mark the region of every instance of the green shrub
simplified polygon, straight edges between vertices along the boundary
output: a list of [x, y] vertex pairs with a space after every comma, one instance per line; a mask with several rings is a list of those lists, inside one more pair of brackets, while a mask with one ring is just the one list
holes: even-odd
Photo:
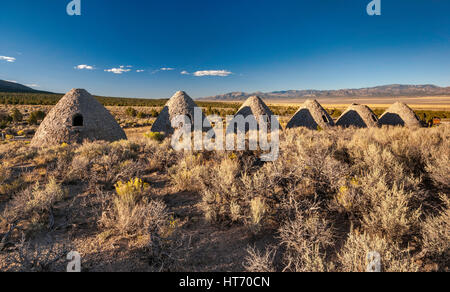
[[39, 124], [37, 123], [45, 118], [46, 114], [42, 111], [34, 111], [36, 112], [32, 112], [28, 118], [28, 124], [33, 125]]
[[151, 109], [150, 116], [155, 118], [159, 116], [159, 112], [153, 109], [152, 111]]
[[137, 114], [137, 118], [142, 119], [146, 118], [147, 116], [147, 114], [143, 112], [138, 112]]
[[13, 119], [12, 117], [6, 114], [2, 113], [0, 113], [0, 128], [3, 129], [7, 127], [9, 123], [11, 123]]
[[11, 112], [11, 116], [14, 122], [21, 122], [23, 120], [23, 116], [21, 112], [16, 108], [14, 108]]
[[165, 137], [164, 138], [164, 134], [157, 132], [147, 132], [149, 133], [145, 133], [144, 136], [145, 137], [155, 141], [159, 141], [159, 142], [163, 141]]
[[126, 109], [126, 114], [131, 117], [136, 117], [138, 113], [137, 112], [134, 108], [130, 107]]

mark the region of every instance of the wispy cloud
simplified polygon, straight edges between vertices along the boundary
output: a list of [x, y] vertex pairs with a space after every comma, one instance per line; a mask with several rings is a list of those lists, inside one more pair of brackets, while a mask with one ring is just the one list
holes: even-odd
[[231, 72], [226, 70], [206, 70], [202, 71], [197, 71], [193, 73], [193, 75], [198, 77], [209, 76], [216, 76], [225, 77], [230, 75], [234, 73]]
[[25, 84], [26, 86], [31, 87], [41, 87], [37, 84]]
[[12, 57], [2, 56], [0, 56], [0, 60], [6, 61], [7, 62], [12, 63], [16, 61], [16, 58]]
[[136, 70], [137, 73], [141, 73], [145, 71], [146, 70]]
[[[40, 87], [38, 84], [34, 83], [32, 84], [24, 84], [25, 86], [32, 87]], [[5, 80], [5, 81], [13, 83], [18, 83], [17, 81], [13, 80]]]
[[175, 70], [175, 68], [160, 68], [161, 71], [171, 71]]
[[[106, 72], [110, 72], [116, 74], [122, 74], [128, 72], [132, 71], [130, 70], [132, 69], [126, 69], [126, 67], [125, 66], [121, 66], [118, 68], [114, 68], [103, 70]], [[128, 65], [127, 68], [129, 68]]]
[[94, 70], [94, 66], [87, 65], [85, 64], [81, 64], [83, 65], [79, 65], [75, 67], [75, 69], [80, 70]]
[[190, 73], [189, 72], [184, 70], [183, 72], [182, 70], [180, 74], [185, 75], [190, 75]]

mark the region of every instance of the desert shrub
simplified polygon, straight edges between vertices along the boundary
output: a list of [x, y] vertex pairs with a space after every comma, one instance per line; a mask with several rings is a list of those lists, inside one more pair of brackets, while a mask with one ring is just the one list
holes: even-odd
[[45, 118], [46, 114], [42, 111], [33, 111], [29, 116], [27, 121], [29, 125], [36, 125]]
[[148, 132], [144, 134], [144, 137], [155, 141], [159, 141], [159, 142], [163, 141], [165, 137], [164, 134], [157, 132]]
[[9, 182], [0, 184], [0, 195], [5, 195], [9, 197], [13, 196], [15, 193], [19, 192], [28, 186], [25, 184], [23, 179], [24, 178], [20, 177], [16, 179], [13, 179]]
[[345, 272], [365, 272], [369, 264], [368, 255], [373, 252], [377, 252], [381, 257], [381, 268], [383, 272], [414, 272], [418, 271], [419, 267], [410, 255], [408, 251], [402, 249], [396, 244], [390, 242], [381, 237], [374, 235], [369, 235], [366, 233], [361, 233], [354, 229], [349, 235], [347, 240], [338, 255], [338, 261], [339, 263], [338, 270]]
[[[362, 228], [371, 234], [376, 234], [389, 240], [395, 242], [401, 242], [410, 240], [411, 236], [416, 235], [419, 229], [419, 219], [422, 214], [422, 209], [418, 199], [421, 194], [420, 189], [408, 190], [402, 185], [397, 185], [396, 181], [391, 186], [392, 178], [377, 166], [373, 166], [365, 175], [353, 177], [344, 183], [334, 197], [328, 204], [328, 209], [345, 213], [349, 216], [352, 222], [355, 226], [362, 226]], [[405, 179], [410, 182], [414, 179]], [[397, 180], [402, 180], [402, 178], [397, 178]]]
[[0, 164], [0, 184], [2, 184], [6, 182], [11, 176], [11, 169], [7, 167], [6, 163], [4, 164]]
[[140, 145], [131, 141], [125, 140], [121, 140], [123, 141], [117, 141], [110, 144], [111, 150], [110, 149], [111, 154], [115, 154], [120, 157], [121, 160], [128, 159], [137, 159], [139, 155], [140, 147]]
[[18, 220], [23, 220], [32, 218], [40, 222], [50, 211], [53, 206], [58, 202], [64, 199], [66, 195], [66, 190], [64, 190], [60, 184], [58, 184], [54, 178], [50, 178], [45, 187], [41, 187], [39, 183], [36, 184], [15, 195], [13, 199], [6, 207], [3, 217], [7, 219], [8, 222], [14, 222]]
[[140, 145], [129, 141], [119, 141], [108, 144], [104, 142], [93, 142], [85, 143], [74, 151], [74, 156], [68, 169], [67, 175], [66, 179], [70, 180], [83, 179], [89, 179], [90, 184], [104, 184], [112, 186], [120, 180], [128, 180], [141, 174], [144, 170], [145, 166], [145, 162], [139, 158]]
[[248, 255], [244, 260], [243, 266], [247, 272], [254, 273], [265, 273], [276, 272], [274, 265], [274, 258], [276, 253], [276, 249], [272, 248], [268, 248], [263, 252], [260, 251], [253, 247], [248, 247], [247, 250]]
[[341, 116], [343, 112], [341, 110], [337, 109], [333, 109], [331, 110], [327, 110], [329, 114], [330, 114], [332, 118], [336, 118], [336, 119], [340, 117]]
[[[341, 241], [347, 237], [350, 227], [361, 229], [364, 235], [354, 235], [347, 242], [347, 248], [351, 245], [362, 244], [372, 238], [391, 262], [384, 270], [416, 270], [418, 266], [403, 248], [409, 244], [420, 245], [420, 233], [423, 228], [420, 218], [424, 217], [424, 206], [429, 210], [436, 207], [434, 192], [428, 188], [426, 177], [433, 177], [431, 165], [435, 165], [433, 183], [441, 188], [445, 188], [446, 165], [437, 167], [438, 161], [444, 161], [447, 153], [446, 136], [447, 129], [417, 130], [402, 128], [377, 129], [335, 129], [316, 132], [300, 129], [286, 130], [280, 138], [280, 158], [275, 162], [242, 164], [241, 157], [234, 155], [227, 158], [216, 153], [211, 162], [210, 171], [201, 176], [203, 201], [202, 208], [208, 220], [219, 222], [227, 221], [244, 223], [254, 227], [256, 221], [259, 231], [265, 231], [264, 226], [280, 226], [280, 248], [286, 271], [319, 271], [334, 270], [339, 263], [332, 260], [336, 252], [348, 256], [348, 250], [333, 250], [334, 236]], [[302, 234], [315, 233], [304, 226], [315, 226], [325, 234], [325, 239], [316, 242], [307, 235], [296, 237], [295, 233]], [[223, 162], [236, 166], [235, 171], [221, 171], [220, 166]], [[330, 226], [342, 226], [337, 233], [333, 232]], [[438, 238], [430, 233], [427, 238]], [[259, 257], [254, 254], [255, 260]]]
[[147, 118], [148, 115], [146, 113], [142, 112], [138, 112], [136, 116], [137, 118], [142, 119]]
[[11, 112], [11, 116], [14, 122], [21, 122], [23, 120], [23, 116], [21, 112], [16, 108], [14, 108]]
[[154, 118], [157, 118], [159, 116], [159, 112], [157, 110], [153, 109], [152, 109], [150, 113], [150, 116]]
[[294, 220], [290, 220], [279, 229], [280, 239], [280, 244], [286, 249], [283, 256], [285, 266], [284, 270], [297, 272], [308, 271], [323, 272], [333, 268], [327, 263], [326, 256], [326, 249], [334, 244], [334, 236], [332, 228], [326, 220], [313, 213], [306, 215], [299, 213]]
[[103, 142], [91, 142], [89, 143], [85, 143], [78, 148], [76, 149], [75, 154], [82, 156], [90, 160], [98, 159], [98, 157], [100, 157], [108, 153], [109, 148], [110, 148], [108, 144]]
[[22, 177], [16, 177], [13, 172], [10, 166], [7, 162], [3, 162], [5, 163], [0, 164], [0, 195], [2, 196], [4, 195], [10, 197], [15, 193], [26, 187], [26, 185], [23, 180]]
[[449, 142], [444, 144], [446, 144], [444, 147], [433, 150], [427, 160], [426, 169], [431, 179], [434, 183], [437, 188], [444, 190], [450, 190], [450, 153], [448, 150], [450, 146]]
[[81, 180], [89, 177], [89, 171], [91, 164], [90, 160], [87, 157], [80, 155], [74, 157], [72, 161], [66, 176], [66, 179], [69, 181]]
[[71, 155], [71, 150], [66, 147], [59, 145], [60, 146], [55, 146], [47, 148], [39, 149], [37, 151], [37, 155], [34, 156], [34, 165], [44, 167], [49, 166], [50, 168], [54, 168], [58, 162], [58, 160], [62, 162], [62, 161], [67, 162], [67, 158], [68, 160]]
[[[165, 204], [161, 201], [153, 200], [149, 200], [146, 194], [148, 191], [148, 185], [138, 178], [125, 183], [119, 182], [116, 186], [116, 195], [110, 208], [103, 213], [100, 223], [107, 228], [115, 232], [117, 235], [129, 237], [144, 236], [151, 236], [155, 234], [161, 234], [170, 222], [168, 213]], [[151, 241], [152, 237], [147, 240]]]
[[61, 144], [57, 149], [55, 153], [57, 156], [55, 162], [47, 164], [47, 168], [50, 174], [55, 177], [62, 181], [66, 181], [68, 176], [70, 173], [70, 167], [72, 163], [74, 156], [74, 152], [72, 146], [65, 144]]
[[138, 113], [137, 112], [134, 108], [130, 107], [126, 109], [126, 114], [131, 117], [136, 117]]
[[170, 177], [172, 183], [178, 191], [192, 191], [199, 190], [200, 186], [202, 172], [206, 171], [202, 158], [201, 154], [196, 154], [188, 153], [178, 161], [178, 164], [168, 169], [168, 173]]
[[401, 242], [406, 236], [415, 234], [418, 229], [419, 219], [422, 210], [413, 208], [410, 204], [413, 194], [407, 192], [403, 189], [394, 185], [392, 189], [388, 189], [382, 179], [379, 183], [368, 190], [369, 194], [370, 205], [363, 216], [363, 228], [371, 234], [378, 234], [382, 237], [395, 242]]
[[127, 204], [132, 201], [139, 200], [144, 193], [148, 190], [149, 186], [148, 184], [143, 182], [141, 179], [136, 178], [133, 180], [132, 178], [129, 182], [124, 183], [120, 181], [115, 185], [116, 192], [119, 198], [118, 202], [124, 202]]
[[170, 139], [167, 139], [160, 143], [160, 142], [154, 140], [146, 139], [143, 146], [143, 152], [148, 162], [148, 167], [147, 165], [148, 170], [153, 171], [157, 171], [157, 170], [161, 171], [166, 170], [172, 166], [177, 162], [178, 156], [179, 154], [173, 150], [170, 143], [171, 143]]
[[67, 247], [52, 243], [47, 240], [45, 243], [33, 244], [26, 242], [24, 236], [20, 242], [15, 245], [15, 251], [8, 254], [4, 262], [0, 264], [1, 271], [10, 272], [56, 272], [61, 271], [61, 268], [65, 266], [65, 262], [68, 251]]
[[35, 117], [39, 120], [43, 120], [46, 116], [46, 113], [40, 110], [36, 111], [31, 113], [31, 114], [37, 116]]
[[218, 221], [229, 220], [236, 221], [244, 217], [244, 213], [242, 200], [246, 200], [240, 190], [242, 189], [239, 181], [237, 177], [239, 173], [239, 165], [237, 161], [232, 159], [223, 159], [220, 163], [214, 164], [202, 178], [201, 182], [203, 199], [202, 208], [208, 221]]
[[13, 118], [9, 115], [0, 112], [0, 127], [1, 129], [5, 129], [8, 125], [9, 124], [13, 121]]
[[391, 187], [395, 184], [402, 185], [407, 189], [417, 189], [419, 182], [396, 156], [388, 146], [369, 141], [370, 137], [365, 140], [357, 138], [363, 133], [361, 133], [354, 136], [349, 148], [349, 151], [354, 163], [352, 167], [354, 171], [358, 176], [363, 177], [372, 174], [384, 175], [386, 183]]
[[261, 228], [265, 218], [267, 211], [267, 206], [264, 199], [260, 198], [261, 197], [256, 197], [250, 201], [251, 225], [256, 232], [258, 232]]
[[[347, 177], [350, 172], [348, 165], [336, 159], [337, 153], [340, 149], [337, 138], [339, 136], [333, 131], [324, 131], [319, 133], [311, 131], [300, 132], [288, 131], [282, 141], [280, 146], [283, 152], [280, 161], [285, 164], [283, 172], [279, 171], [281, 176], [285, 176], [283, 179], [292, 184], [297, 184], [301, 183], [304, 185], [303, 190], [310, 189], [308, 193], [316, 193], [324, 198], [336, 191], [343, 178]], [[286, 177], [287, 173], [291, 177]]]
[[441, 198], [445, 205], [443, 209], [439, 215], [430, 217], [425, 220], [422, 225], [422, 229], [423, 247], [427, 254], [430, 255], [435, 262], [441, 262], [448, 267], [448, 263], [450, 258], [450, 199], [447, 194], [442, 194]]
[[27, 143], [19, 142], [13, 142], [15, 143], [0, 144], [0, 156], [1, 164], [5, 166], [5, 167], [9, 165], [11, 166], [15, 164], [24, 163], [30, 163], [30, 160], [34, 158], [38, 153], [36, 149], [28, 147]]
[[[259, 230], [266, 225], [280, 224], [288, 216], [296, 215], [293, 206], [288, 204], [287, 200], [302, 200], [306, 198], [320, 198], [319, 201], [325, 202], [336, 189], [345, 176], [349, 171], [349, 167], [334, 158], [334, 154], [339, 150], [335, 138], [325, 131], [317, 134], [303, 129], [298, 131], [294, 130], [285, 132], [280, 142], [280, 156], [277, 161], [265, 163], [258, 162], [258, 153], [239, 153], [230, 159], [230, 157], [223, 159], [219, 157], [218, 161], [202, 179], [203, 209], [207, 218], [214, 221], [225, 221], [229, 220], [247, 224], [252, 228], [257, 226]], [[256, 220], [255, 213], [255, 206], [260, 205], [254, 202], [264, 202], [264, 212], [259, 212]]]

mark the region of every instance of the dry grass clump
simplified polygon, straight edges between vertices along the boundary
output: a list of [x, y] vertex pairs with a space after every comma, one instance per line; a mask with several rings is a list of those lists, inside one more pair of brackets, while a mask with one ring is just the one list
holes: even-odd
[[15, 195], [12, 200], [6, 207], [2, 216], [6, 221], [11, 223], [23, 220], [29, 220], [36, 224], [44, 224], [47, 222], [48, 216], [51, 210], [56, 203], [64, 199], [67, 194], [66, 190], [53, 178], [50, 178], [47, 184], [43, 187], [38, 183]]
[[250, 201], [250, 203], [251, 223], [256, 232], [258, 232], [265, 219], [268, 207], [267, 206], [264, 199], [259, 197], [256, 197]]
[[168, 169], [168, 173], [170, 177], [173, 184], [178, 191], [192, 191], [199, 190], [201, 181], [201, 176], [207, 169], [203, 159], [202, 154], [187, 154], [179, 160], [177, 164]]
[[153, 172], [156, 171], [164, 171], [174, 165], [177, 161], [178, 156], [176, 155], [179, 154], [172, 149], [170, 139], [166, 139], [161, 142], [152, 140], [146, 139], [143, 145], [143, 151], [148, 162], [148, 167], [147, 165], [148, 170]]
[[11, 169], [7, 167], [6, 163], [2, 162], [2, 164], [0, 164], [0, 184], [2, 185], [8, 180], [11, 178]]
[[[65, 144], [55, 146], [51, 147], [37, 150], [37, 154], [33, 160], [33, 164], [39, 167], [56, 168], [59, 161], [65, 161], [70, 160], [73, 153], [72, 148]], [[60, 162], [58, 166], [62, 166]]]
[[155, 132], [146, 132], [148, 133], [144, 133], [144, 137], [151, 140], [159, 142], [161, 142], [163, 141], [165, 137], [163, 133]]
[[108, 210], [104, 212], [100, 222], [106, 228], [112, 230], [119, 235], [128, 237], [149, 236], [161, 232], [163, 228], [167, 227], [169, 220], [169, 216], [164, 203], [160, 201], [150, 200], [147, 195], [149, 186], [141, 180], [137, 178], [126, 183], [120, 182], [116, 184], [116, 195], [113, 200], [112, 206]]
[[420, 266], [417, 265], [407, 250], [401, 249], [398, 245], [388, 241], [382, 237], [359, 232], [357, 230], [350, 232], [347, 240], [338, 255], [339, 271], [348, 272], [366, 272], [370, 262], [369, 254], [376, 251], [381, 257], [381, 270], [385, 272], [415, 272], [419, 270]]
[[450, 152], [448, 149], [450, 149], [450, 140], [447, 136], [445, 145], [441, 148], [448, 151], [442, 151], [441, 149], [437, 149], [431, 152], [426, 164], [426, 171], [428, 172], [429, 176], [434, 183], [436, 187], [442, 190], [450, 190]]
[[35, 149], [31, 149], [25, 142], [19, 142], [15, 142], [3, 144], [0, 144], [0, 161], [7, 162], [12, 164], [19, 163], [28, 162], [28, 160], [32, 159], [36, 156], [37, 152]]
[[[0, 201], [2, 200], [11, 198], [15, 193], [26, 188], [27, 184], [25, 184], [23, 177], [18, 174], [18, 171], [15, 171], [14, 168], [16, 162], [15, 158], [10, 155], [15, 152], [14, 151], [18, 151], [22, 154], [22, 148], [13, 148], [7, 147], [8, 151], [13, 151], [12, 153], [3, 153], [5, 157], [4, 160], [1, 160], [0, 167]], [[2, 154], [1, 150], [3, 150], [6, 148], [2, 148], [0, 151], [0, 157]], [[27, 161], [24, 157], [25, 163]]]
[[243, 265], [246, 271], [252, 273], [265, 273], [276, 272], [274, 265], [274, 258], [276, 253], [276, 249], [272, 248], [267, 248], [264, 253], [260, 251], [254, 247], [248, 247], [247, 251], [248, 255], [244, 260], [244, 264]]
[[103, 231], [99, 236], [100, 241], [102, 242], [112, 237], [112, 240], [125, 239], [132, 240], [136, 246], [144, 250], [146, 255], [151, 263], [152, 270], [159, 271], [163, 269], [170, 269], [176, 262], [172, 255], [176, 252], [173, 248], [175, 242], [174, 237], [177, 227], [177, 221], [170, 215], [166, 205], [161, 200], [149, 198], [149, 186], [141, 180], [137, 178], [126, 183], [120, 182], [116, 184], [116, 194], [113, 199], [111, 204], [107, 205], [99, 221], [99, 225]]
[[444, 267], [448, 267], [450, 259], [450, 199], [448, 194], [442, 194], [441, 199], [445, 202], [445, 206], [441, 212], [436, 216], [432, 216], [428, 218], [423, 222], [422, 227], [423, 248], [427, 255], [431, 257], [434, 262], [438, 262]]

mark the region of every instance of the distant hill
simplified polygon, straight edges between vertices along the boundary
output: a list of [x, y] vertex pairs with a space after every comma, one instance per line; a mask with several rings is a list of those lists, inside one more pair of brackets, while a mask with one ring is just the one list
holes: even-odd
[[450, 87], [440, 87], [433, 85], [404, 85], [395, 84], [368, 88], [331, 90], [298, 90], [276, 91], [267, 93], [259, 92], [250, 93], [242, 92], [234, 92], [220, 95], [201, 98], [198, 100], [204, 100], [237, 101], [242, 101], [253, 95], [257, 95], [262, 98], [274, 100], [281, 99], [322, 98], [326, 97], [330, 98], [334, 97], [338, 98], [347, 97], [393, 97], [400, 96], [404, 97], [429, 96], [439, 96], [450, 95]]
[[47, 92], [36, 90], [24, 85], [17, 83], [8, 81], [0, 80], [0, 92], [5, 92], [32, 93], [50, 93], [48, 92]]

